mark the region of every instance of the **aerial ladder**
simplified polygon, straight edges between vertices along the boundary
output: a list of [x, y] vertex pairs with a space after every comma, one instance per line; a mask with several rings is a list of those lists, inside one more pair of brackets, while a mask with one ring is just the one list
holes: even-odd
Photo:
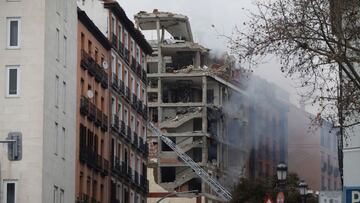
[[225, 201], [230, 201], [232, 198], [231, 193], [225, 188], [216, 180], [211, 177], [208, 173], [195, 162], [179, 147], [162, 133], [159, 128], [155, 127], [153, 123], [149, 122], [148, 124], [148, 128], [166, 144], [183, 160], [185, 164], [186, 164], [204, 181]]

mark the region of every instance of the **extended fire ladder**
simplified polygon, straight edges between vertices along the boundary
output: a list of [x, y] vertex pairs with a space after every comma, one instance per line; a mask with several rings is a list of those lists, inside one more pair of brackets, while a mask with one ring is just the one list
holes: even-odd
[[187, 165], [192, 168], [199, 177], [203, 180], [208, 183], [208, 184], [220, 197], [226, 201], [231, 201], [232, 197], [229, 191], [221, 185], [218, 181], [214, 179], [202, 168], [195, 162], [180, 148], [173, 142], [168, 138], [164, 136], [162, 132], [150, 122], [148, 124], [149, 129], [156, 135], [160, 137], [160, 139], [170, 147]]

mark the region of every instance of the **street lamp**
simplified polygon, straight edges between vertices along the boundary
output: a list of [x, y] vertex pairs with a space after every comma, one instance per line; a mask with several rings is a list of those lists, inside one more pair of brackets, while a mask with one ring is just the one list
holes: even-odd
[[182, 194], [196, 194], [196, 195], [200, 192], [197, 190], [192, 190], [190, 191], [186, 191], [180, 192], [174, 191], [161, 198], [157, 201], [155, 202], [158, 203], [162, 201], [162, 200], [168, 197], [176, 196]]
[[282, 162], [278, 164], [277, 169], [277, 178], [279, 186], [280, 189], [284, 189], [282, 188], [284, 187], [287, 176], [287, 165], [283, 162]]
[[278, 164], [277, 169], [277, 179], [280, 181], [285, 181], [287, 176], [287, 165], [284, 163], [282, 162]]
[[299, 184], [299, 191], [302, 198], [302, 202], [305, 203], [306, 201], [307, 190], [308, 186], [304, 180], [302, 180]]

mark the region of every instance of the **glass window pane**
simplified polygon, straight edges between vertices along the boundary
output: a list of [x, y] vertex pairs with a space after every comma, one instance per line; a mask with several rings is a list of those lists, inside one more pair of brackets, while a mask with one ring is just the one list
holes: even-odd
[[15, 183], [7, 183], [6, 196], [6, 203], [15, 203]]
[[16, 95], [17, 93], [17, 69], [9, 69], [9, 95]]
[[10, 46], [18, 46], [18, 21], [10, 21]]

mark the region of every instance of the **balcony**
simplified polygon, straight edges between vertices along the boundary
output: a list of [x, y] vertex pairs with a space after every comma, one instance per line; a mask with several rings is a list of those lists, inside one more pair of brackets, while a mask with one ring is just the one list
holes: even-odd
[[113, 115], [112, 130], [116, 131], [114, 132], [119, 132], [119, 117], [117, 115]]
[[126, 128], [126, 135], [125, 139], [129, 144], [131, 141], [131, 134], [132, 132], [130, 127], [128, 125]]
[[80, 113], [84, 116], [86, 116], [88, 113], [89, 105], [89, 101], [86, 97], [82, 96], [80, 100]]
[[146, 71], [142, 69], [142, 73], [141, 76], [142, 74], [141, 78], [144, 83], [147, 84], [147, 75]]
[[118, 44], [118, 54], [122, 56], [124, 56], [124, 45], [119, 39]]
[[133, 92], [132, 97], [132, 103], [131, 104], [132, 106], [136, 111], [137, 107], [137, 97]]
[[126, 48], [124, 48], [124, 58], [125, 62], [129, 65], [130, 59], [130, 53], [128, 49]]
[[136, 109], [138, 113], [142, 115], [143, 109], [143, 104], [141, 100], [138, 100], [138, 101]]
[[127, 179], [130, 180], [132, 179], [132, 174], [131, 176], [132, 170], [133, 169], [129, 166], [128, 165], [126, 176]]
[[132, 144], [135, 148], [138, 148], [138, 136], [136, 132], [134, 132], [134, 134]]
[[121, 94], [125, 96], [125, 86], [123, 81], [121, 80], [120, 79], [119, 86], [119, 90], [120, 94]]
[[148, 106], [144, 105], [143, 104], [142, 115], [145, 120], [147, 120], [148, 116], [147, 115], [147, 107]]
[[136, 69], [136, 73], [141, 80], [142, 77], [142, 68], [141, 64], [137, 63]]
[[116, 49], [117, 49], [117, 39], [118, 39], [115, 33], [112, 33], [111, 42], [112, 46]]
[[125, 177], [127, 177], [128, 169], [128, 164], [126, 162], [122, 161], [121, 163], [121, 167], [122, 175]]
[[137, 187], [138, 186], [140, 185], [139, 178], [139, 174], [136, 170], [135, 173], [134, 182]]
[[131, 98], [131, 93], [129, 87], [125, 87], [125, 97], [128, 101], [130, 104]]
[[86, 164], [91, 168], [98, 172], [101, 172], [101, 175], [106, 176], [108, 175], [108, 161], [105, 159], [100, 155], [91, 147], [86, 146], [86, 145], [81, 143], [80, 146], [80, 160], [81, 162]]
[[108, 75], [102, 66], [96, 63], [94, 59], [92, 58], [90, 54], [87, 53], [83, 50], [81, 50], [81, 64], [80, 64], [83, 69], [88, 71], [88, 74], [95, 77], [95, 81], [102, 84], [100, 85], [105, 89], [109, 88], [108, 87]]
[[118, 90], [119, 87], [118, 80], [117, 76], [113, 73], [115, 75], [112, 75], [112, 81], [111, 86], [115, 91], [119, 91]]
[[107, 176], [109, 173], [109, 161], [105, 159], [103, 159], [103, 162], [101, 174], [103, 176]]
[[89, 102], [89, 104], [88, 115], [87, 115], [89, 120], [94, 121], [95, 121], [96, 117], [96, 106], [93, 104]]
[[102, 127], [100, 128], [104, 131], [107, 131], [108, 125], [108, 117], [99, 109], [92, 103], [91, 103], [89, 99], [84, 96], [81, 96], [80, 101], [80, 111], [81, 115], [86, 116], [89, 120], [94, 122], [97, 127]]
[[80, 64], [83, 69], [87, 70], [90, 65], [92, 64], [93, 60], [89, 54], [82, 49], [81, 52], [81, 60]]
[[136, 73], [137, 63], [135, 58], [133, 57], [131, 57], [131, 64], [130, 68], [132, 69], [134, 73]]
[[105, 132], [108, 130], [108, 116], [107, 116], [104, 114], [102, 114], [102, 121], [101, 130]]
[[123, 137], [126, 137], [126, 130], [125, 132], [126, 126], [124, 121], [121, 121], [120, 131], [120, 135], [121, 133]]
[[101, 127], [102, 123], [102, 118], [103, 114], [101, 110], [100, 109], [96, 109], [95, 124], [97, 127]]

